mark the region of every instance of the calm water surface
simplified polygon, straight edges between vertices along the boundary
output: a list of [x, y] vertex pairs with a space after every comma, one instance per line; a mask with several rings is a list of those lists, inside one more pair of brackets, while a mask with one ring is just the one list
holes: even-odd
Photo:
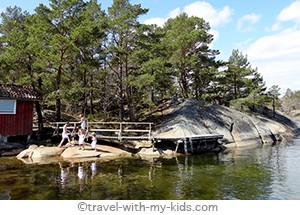
[[0, 199], [39, 199], [43, 200], [60, 199], [133, 199], [137, 200], [150, 199], [257, 199], [300, 199], [300, 138], [289, 143], [252, 149], [236, 150], [217, 155], [195, 156], [184, 156], [169, 158], [154, 158], [142, 159], [138, 158], [122, 159], [111, 161], [105, 161], [101, 159], [86, 161], [55, 160], [37, 164], [35, 163], [27, 164], [12, 157], [8, 158], [0, 157]]

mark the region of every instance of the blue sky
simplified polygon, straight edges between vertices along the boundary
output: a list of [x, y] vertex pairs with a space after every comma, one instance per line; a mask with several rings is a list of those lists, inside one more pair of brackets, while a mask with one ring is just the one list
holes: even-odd
[[[293, 90], [300, 90], [300, 0], [213, 0], [141, 0], [131, 0], [131, 4], [140, 4], [145, 8], [149, 9], [148, 14], [139, 18], [142, 23], [163, 25], [166, 20], [179, 14], [185, 12], [191, 16], [198, 16], [203, 18], [211, 24], [211, 33], [214, 35], [215, 39], [212, 45], [214, 49], [218, 49], [221, 53], [219, 58], [227, 61], [233, 49], [238, 49], [248, 56], [248, 58], [253, 68], [257, 67], [259, 72], [263, 75], [265, 81], [268, 87], [278, 84], [283, 95], [288, 87]], [[16, 5], [33, 14], [35, 8], [41, 3], [48, 5], [49, 0], [28, 0], [24, 1], [16, 0], [0, 0], [0, 11], [4, 11], [6, 7]], [[113, 0], [97, 0], [105, 10], [112, 4]]]

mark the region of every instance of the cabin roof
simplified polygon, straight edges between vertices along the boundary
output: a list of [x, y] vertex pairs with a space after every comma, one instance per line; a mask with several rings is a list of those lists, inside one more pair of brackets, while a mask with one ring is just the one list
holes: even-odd
[[0, 84], [0, 99], [11, 99], [31, 101], [35, 101], [40, 99], [40, 95], [35, 91], [33, 90], [32, 86], [27, 85], [23, 85], [5, 84]]

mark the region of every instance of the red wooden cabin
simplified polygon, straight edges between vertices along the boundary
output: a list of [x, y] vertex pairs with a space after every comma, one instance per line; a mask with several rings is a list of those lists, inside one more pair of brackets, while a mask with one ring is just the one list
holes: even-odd
[[14, 136], [23, 135], [32, 135], [33, 125], [33, 114], [34, 102], [39, 99], [39, 95], [35, 92], [31, 86], [24, 86], [10, 85], [0, 84], [0, 137]]

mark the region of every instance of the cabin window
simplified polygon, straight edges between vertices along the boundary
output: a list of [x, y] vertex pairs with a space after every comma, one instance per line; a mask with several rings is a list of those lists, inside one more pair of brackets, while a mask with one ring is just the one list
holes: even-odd
[[16, 114], [16, 100], [0, 100], [0, 114]]

